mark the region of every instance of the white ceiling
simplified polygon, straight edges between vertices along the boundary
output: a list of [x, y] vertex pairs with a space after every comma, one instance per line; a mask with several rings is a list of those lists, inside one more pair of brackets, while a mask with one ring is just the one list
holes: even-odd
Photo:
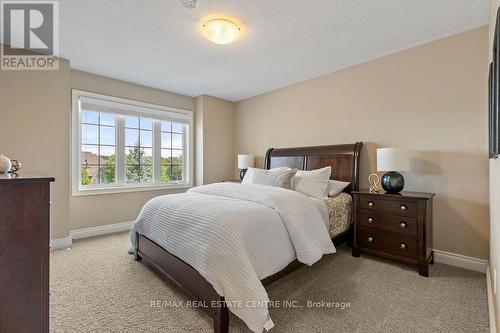
[[[183, 7], [178, 0], [60, 0], [60, 56], [71, 60], [72, 68], [192, 96], [206, 94], [234, 101], [240, 100], [420, 44], [487, 24], [489, 17], [489, 0], [198, 0], [198, 6], [191, 10]], [[227, 15], [240, 20], [244, 27], [244, 37], [234, 44], [222, 46], [209, 42], [199, 32], [199, 23], [207, 16], [214, 13]]]

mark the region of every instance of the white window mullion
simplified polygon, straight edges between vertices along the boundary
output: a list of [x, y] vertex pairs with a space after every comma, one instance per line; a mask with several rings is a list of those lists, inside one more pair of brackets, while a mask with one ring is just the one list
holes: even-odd
[[123, 115], [117, 115], [116, 118], [116, 167], [115, 165], [116, 171], [116, 184], [125, 184], [125, 157], [126, 153], [125, 142], [125, 123]]
[[189, 153], [187, 143], [187, 127], [185, 124], [182, 128], [183, 139], [182, 142], [182, 181], [185, 182], [189, 182], [188, 176], [187, 173], [187, 163], [190, 162], [186, 157]]
[[77, 136], [76, 141], [77, 147], [76, 152], [77, 150], [76, 161], [76, 170], [77, 184], [77, 188], [81, 188], [82, 179], [81, 175], [82, 169], [81, 171], [82, 165], [81, 157], [82, 151], [82, 126], [81, 103], [77, 98], [78, 108], [76, 116], [77, 118], [77, 123], [73, 125], [75, 126], [76, 124], [76, 130]]
[[161, 183], [161, 120], [154, 120], [153, 123], [153, 183]]

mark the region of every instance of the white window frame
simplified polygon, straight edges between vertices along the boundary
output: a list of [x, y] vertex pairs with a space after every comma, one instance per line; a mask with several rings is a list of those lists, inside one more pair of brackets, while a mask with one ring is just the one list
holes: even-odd
[[[72, 89], [71, 151], [71, 169], [72, 195], [75, 196], [148, 191], [171, 189], [185, 189], [193, 186], [193, 163], [194, 159], [193, 148], [194, 141], [193, 112], [188, 110], [147, 103], [74, 89]], [[121, 176], [124, 172], [124, 161], [119, 161], [117, 152], [116, 175], [116, 183], [108, 184], [82, 185], [81, 180], [81, 114], [80, 106], [81, 100], [86, 98], [99, 101], [105, 104], [119, 103], [121, 108], [136, 115], [161, 120], [172, 121], [172, 117], [184, 120], [188, 127], [184, 132], [183, 163], [183, 181], [174, 183], [163, 183], [158, 176], [161, 172], [160, 157], [159, 153], [153, 153], [153, 171], [154, 175], [152, 183], [125, 183]], [[118, 126], [124, 118], [118, 115], [115, 127], [116, 138], [115, 145], [116, 150], [125, 148], [124, 137], [124, 126]], [[153, 150], [161, 151], [161, 144], [157, 136], [153, 135]], [[153, 132], [158, 132], [160, 121], [153, 121]]]

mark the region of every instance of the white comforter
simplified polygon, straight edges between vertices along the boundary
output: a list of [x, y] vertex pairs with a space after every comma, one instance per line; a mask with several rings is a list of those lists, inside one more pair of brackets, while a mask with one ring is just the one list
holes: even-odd
[[253, 332], [261, 332], [264, 328], [268, 330], [274, 326], [267, 308], [268, 296], [260, 280], [281, 270], [296, 258], [304, 264], [311, 265], [320, 259], [324, 254], [335, 253], [335, 249], [330, 238], [319, 209], [313, 201], [300, 193], [280, 188], [262, 185], [243, 185], [232, 183], [218, 183], [190, 189], [187, 193], [161, 196], [150, 200], [143, 208], [131, 231], [131, 240], [134, 247], [135, 232], [145, 235], [171, 253], [194, 267], [205, 279], [211, 283], [218, 294], [225, 297], [229, 310], [243, 320]]

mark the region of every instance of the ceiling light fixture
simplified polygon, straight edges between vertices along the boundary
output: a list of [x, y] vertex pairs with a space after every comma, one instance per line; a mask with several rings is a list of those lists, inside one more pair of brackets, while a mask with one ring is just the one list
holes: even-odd
[[217, 44], [224, 45], [229, 44], [237, 40], [240, 34], [240, 29], [236, 23], [232, 21], [225, 19], [212, 19], [203, 24], [203, 28], [205, 37], [211, 41]]

